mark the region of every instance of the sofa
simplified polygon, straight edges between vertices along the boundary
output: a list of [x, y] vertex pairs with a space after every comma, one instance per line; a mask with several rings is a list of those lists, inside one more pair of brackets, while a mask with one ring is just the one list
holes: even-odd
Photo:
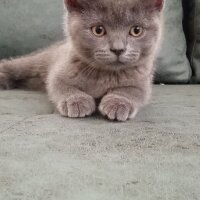
[[[198, 11], [200, 2], [194, 0], [188, 1], [172, 0], [166, 0], [164, 16], [165, 24], [164, 34], [160, 52], [156, 63], [157, 67], [156, 78], [151, 103], [140, 112], [135, 119], [124, 123], [109, 122], [98, 114], [84, 119], [72, 119], [61, 117], [55, 110], [53, 105], [49, 102], [46, 93], [40, 92], [15, 90], [7, 91], [0, 91], [0, 200], [134, 200], [200, 200], [200, 88], [198, 84], [200, 80], [199, 74], [200, 68], [199, 34]], [[48, 0], [39, 1], [13, 0], [0, 1], [0, 58], [5, 58], [22, 55], [44, 47], [55, 41], [62, 39], [62, 21], [63, 5], [62, 1]]]

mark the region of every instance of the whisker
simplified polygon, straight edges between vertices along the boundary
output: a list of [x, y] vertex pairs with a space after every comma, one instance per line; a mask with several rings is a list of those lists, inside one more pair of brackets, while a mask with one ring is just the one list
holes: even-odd
[[95, 66], [92, 64], [96, 64], [94, 63], [96, 62], [92, 61], [87, 65], [86, 69], [87, 68], [84, 72], [86, 76], [86, 77], [90, 77], [93, 73], [94, 72], [96, 71], [94, 70], [97, 70]]

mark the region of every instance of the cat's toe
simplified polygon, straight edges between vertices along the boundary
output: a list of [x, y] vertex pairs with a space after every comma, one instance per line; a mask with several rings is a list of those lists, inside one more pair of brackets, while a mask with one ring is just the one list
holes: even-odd
[[99, 109], [103, 116], [105, 116], [110, 120], [115, 120], [123, 122], [129, 119], [134, 115], [137, 113], [137, 109], [134, 108], [128, 100], [125, 99], [127, 98], [122, 97], [118, 97], [110, 95], [103, 97], [101, 104], [100, 102], [100, 104]]
[[94, 99], [91, 97], [90, 96], [76, 95], [77, 96], [72, 96], [68, 98], [65, 100], [61, 101], [58, 105], [58, 109], [61, 115], [72, 118], [82, 118], [90, 115], [94, 113], [96, 109], [96, 107]]

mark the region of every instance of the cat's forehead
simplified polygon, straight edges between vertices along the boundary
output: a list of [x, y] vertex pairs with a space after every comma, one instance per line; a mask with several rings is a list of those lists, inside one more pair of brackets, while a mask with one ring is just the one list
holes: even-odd
[[93, 0], [92, 2], [91, 0], [90, 6], [87, 8], [90, 9], [89, 7], [91, 6], [92, 10], [104, 12], [108, 12], [107, 13], [119, 15], [123, 13], [123, 14], [127, 12], [138, 8], [139, 5], [138, 0]]
[[104, 22], [111, 26], [111, 25], [115, 24], [128, 24], [132, 22], [132, 21], [136, 21], [141, 22], [139, 21], [145, 22], [146, 17], [147, 13], [143, 10], [137, 0], [122, 0], [124, 1], [118, 0], [94, 0], [92, 4], [91, 3], [90, 8], [88, 7], [85, 12], [86, 12], [87, 16], [89, 16], [89, 19], [98, 21], [99, 20]]
[[124, 7], [128, 7], [126, 6], [132, 7], [136, 6], [139, 2], [139, 0], [89, 0], [91, 4], [95, 4], [96, 6], [101, 5], [99, 6], [112, 7], [116, 7], [114, 6], [118, 7], [118, 8], [123, 6]]

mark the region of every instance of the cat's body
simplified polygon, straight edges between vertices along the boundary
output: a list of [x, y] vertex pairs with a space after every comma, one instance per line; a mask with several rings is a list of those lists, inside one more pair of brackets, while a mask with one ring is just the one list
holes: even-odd
[[13, 60], [4, 60], [0, 62], [0, 88], [5, 89], [9, 89], [16, 86], [31, 89], [46, 89], [50, 99], [56, 106], [58, 110], [63, 116], [74, 117], [82, 117], [90, 115], [95, 111], [97, 106], [94, 99], [101, 99], [99, 107], [100, 112], [112, 120], [124, 121], [135, 116], [139, 108], [146, 104], [151, 96], [151, 92], [154, 69], [154, 63], [161, 31], [161, 12], [163, 0], [148, 0], [144, 3], [140, 3], [139, 0], [81, 0], [64, 0], [69, 12], [66, 23], [68, 28], [68, 36], [66, 40], [47, 49], [24, 57], [17, 58]]

